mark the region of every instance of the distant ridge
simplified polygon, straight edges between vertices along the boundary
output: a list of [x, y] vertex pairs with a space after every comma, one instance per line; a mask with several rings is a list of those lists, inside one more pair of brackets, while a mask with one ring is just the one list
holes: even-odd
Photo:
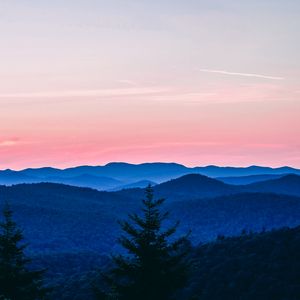
[[[300, 176], [292, 174], [284, 175], [278, 179], [267, 180], [255, 183], [243, 185], [234, 185], [225, 183], [217, 179], [198, 174], [189, 174], [154, 186], [155, 195], [172, 200], [197, 199], [211, 198], [242, 193], [265, 193], [282, 194], [300, 197]], [[144, 191], [141, 189], [134, 189], [127, 189], [129, 190], [119, 191], [128, 197], [135, 198], [143, 197]]]
[[263, 181], [275, 179], [285, 176], [285, 174], [262, 174], [260, 175], [255, 175], [241, 176], [217, 177], [216, 179], [228, 184], [239, 185], [243, 185], [250, 184]]
[[144, 187], [147, 187], [149, 185], [153, 186], [158, 185], [155, 182], [147, 180], [140, 180], [142, 181], [134, 182], [129, 184], [123, 185], [118, 186], [110, 190], [113, 191], [117, 191], [125, 189], [146, 188]]
[[290, 174], [276, 179], [260, 182], [255, 183], [248, 185], [247, 184], [247, 189], [251, 191], [264, 192], [270, 192], [280, 194], [285, 194], [295, 196], [300, 196], [300, 176], [294, 174]]
[[[20, 183], [32, 183], [50, 181], [54, 178], [56, 183], [63, 183], [72, 184], [76, 186], [84, 186], [94, 188], [101, 190], [112, 189], [122, 185], [130, 185], [144, 180], [157, 183], [161, 183], [173, 179], [189, 174], [199, 174], [214, 178], [222, 177], [222, 181], [226, 182], [226, 177], [256, 176], [260, 176], [264, 175], [265, 177], [254, 181], [260, 181], [272, 178], [267, 178], [267, 176], [276, 175], [295, 174], [300, 175], [300, 170], [295, 168], [287, 167], [273, 168], [256, 166], [244, 167], [220, 167], [216, 166], [194, 167], [187, 167], [183, 165], [175, 163], [152, 163], [134, 164], [119, 162], [114, 162], [101, 166], [81, 166], [63, 169], [54, 168], [50, 167], [25, 169], [20, 171], [6, 170], [0, 171], [0, 184], [8, 185]], [[252, 182], [245, 182], [239, 184], [246, 184]], [[108, 180], [111, 183], [107, 184]]]

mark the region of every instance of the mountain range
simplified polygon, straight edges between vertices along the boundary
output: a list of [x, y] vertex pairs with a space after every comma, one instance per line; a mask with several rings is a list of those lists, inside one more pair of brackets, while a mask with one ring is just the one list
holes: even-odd
[[[231, 195], [242, 193], [253, 193], [257, 192], [282, 194], [300, 197], [300, 176], [292, 174], [284, 175], [278, 178], [244, 185], [235, 185], [227, 184], [217, 179], [198, 174], [189, 174], [154, 186], [155, 194], [159, 197], [164, 197], [170, 200], [198, 199], [205, 198], [211, 198], [220, 196]], [[115, 193], [122, 195], [133, 198], [142, 197], [144, 190], [142, 189], [126, 189]]]
[[[0, 186], [0, 206], [5, 200], [11, 203], [17, 221], [21, 226], [30, 245], [30, 250], [34, 253], [51, 253], [87, 251], [99, 251], [106, 253], [118, 249], [116, 243], [120, 230], [117, 220], [126, 218], [127, 214], [137, 212], [141, 205], [141, 200], [144, 196], [144, 188], [133, 188], [110, 192], [55, 183], [34, 183], [9, 186]], [[232, 236], [240, 234], [243, 229], [259, 231], [264, 228], [268, 229], [279, 228], [285, 226], [293, 227], [300, 224], [300, 175], [287, 175], [276, 179], [245, 185], [230, 185], [215, 179], [197, 174], [190, 174], [154, 186], [155, 197], [167, 197], [165, 208], [171, 211], [171, 216], [168, 222], [173, 223], [178, 219], [182, 222], [178, 234], [183, 234], [192, 229], [192, 240], [195, 244], [215, 239], [219, 234]]]
[[216, 178], [225, 183], [233, 184], [237, 185], [246, 184], [277, 178], [287, 174], [296, 174], [300, 175], [300, 170], [289, 167], [273, 168], [256, 166], [244, 167], [220, 167], [216, 166], [196, 167], [191, 168], [180, 164], [172, 163], [145, 163], [141, 164], [117, 163], [110, 163], [103, 166], [81, 166], [64, 169], [60, 169], [48, 167], [32, 169], [32, 168], [19, 171], [9, 170], [4, 170], [0, 171], [0, 184], [6, 185], [10, 185], [22, 183], [37, 183], [46, 182], [68, 184], [76, 186], [93, 188], [99, 190], [118, 190], [126, 188], [145, 187], [149, 182], [153, 184], [160, 183], [189, 174], [201, 174], [209, 177]]
[[[180, 220], [180, 225], [176, 233], [176, 237], [184, 236], [192, 230], [189, 236], [191, 243], [187, 242], [191, 272], [191, 279], [186, 289], [179, 295], [177, 299], [240, 299], [241, 294], [244, 299], [278, 299], [273, 295], [280, 295], [279, 299], [294, 298], [299, 292], [298, 250], [299, 246], [300, 204], [300, 177], [294, 169], [273, 169], [273, 174], [244, 175], [255, 171], [267, 172], [264, 168], [226, 169], [208, 166], [206, 170], [216, 172], [204, 175], [189, 169], [183, 175], [181, 166], [165, 165], [161, 166], [167, 173], [159, 172], [159, 165], [136, 166], [119, 164], [107, 167], [109, 171], [102, 172], [102, 167], [81, 167], [63, 170], [48, 168], [15, 171], [7, 170], [0, 172], [0, 180], [6, 185], [0, 185], [0, 208], [8, 201], [14, 213], [14, 219], [21, 228], [28, 246], [26, 252], [33, 260], [32, 268], [47, 269], [45, 280], [53, 288], [49, 299], [74, 300], [93, 300], [91, 285], [98, 277], [98, 268], [105, 271], [111, 265], [110, 254], [123, 253], [117, 241], [122, 234], [118, 221], [127, 219], [129, 214], [139, 213], [145, 194], [145, 185], [152, 184], [155, 199], [167, 198], [161, 209], [170, 212], [164, 226], [168, 227]], [[286, 289], [279, 288], [283, 281]], [[144, 167], [148, 170], [145, 174], [141, 171]], [[159, 182], [163, 178], [169, 178], [165, 181]]]

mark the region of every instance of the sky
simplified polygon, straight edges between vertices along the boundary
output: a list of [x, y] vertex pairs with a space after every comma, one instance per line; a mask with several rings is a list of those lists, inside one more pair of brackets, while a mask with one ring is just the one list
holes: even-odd
[[261, 165], [276, 167], [286, 165], [300, 168], [300, 0], [254, 0], [250, 1], [232, 0], [63, 0], [0, 0], [0, 169], [20, 169], [30, 167], [53, 166], [63, 168], [76, 165], [101, 165], [115, 160], [136, 163], [157, 161], [182, 163], [189, 166], [218, 165], [244, 166]]

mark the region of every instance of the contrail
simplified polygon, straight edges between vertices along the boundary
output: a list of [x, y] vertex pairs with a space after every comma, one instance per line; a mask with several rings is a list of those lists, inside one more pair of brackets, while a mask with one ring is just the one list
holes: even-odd
[[278, 80], [283, 80], [286, 78], [280, 77], [271, 76], [259, 74], [247, 73], [231, 72], [223, 70], [202, 69], [199, 70], [202, 72], [215, 73], [219, 74], [235, 76], [252, 77], [265, 79]]

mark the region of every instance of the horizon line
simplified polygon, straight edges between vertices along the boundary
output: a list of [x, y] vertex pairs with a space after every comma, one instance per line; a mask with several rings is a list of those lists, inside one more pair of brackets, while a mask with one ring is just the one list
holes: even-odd
[[106, 163], [97, 165], [89, 164], [75, 165], [67, 167], [44, 166], [36, 167], [29, 167], [17, 169], [5, 168], [7, 169], [0, 169], [0, 171], [14, 171], [18, 172], [30, 169], [45, 169], [47, 168], [61, 170], [65, 170], [83, 167], [104, 167], [111, 164], [121, 164], [132, 165], [136, 166], [148, 164], [173, 164], [182, 166], [189, 169], [200, 168], [216, 167], [219, 168], [237, 168], [244, 169], [256, 167], [263, 168], [275, 169], [288, 168], [299, 170], [300, 170], [300, 168], [286, 165], [275, 166], [257, 165], [255, 164], [242, 166], [228, 165], [216, 165], [212, 164], [204, 165], [186, 165], [182, 163], [173, 162], [169, 162], [155, 161], [149, 162], [133, 163], [122, 161], [112, 161]]

